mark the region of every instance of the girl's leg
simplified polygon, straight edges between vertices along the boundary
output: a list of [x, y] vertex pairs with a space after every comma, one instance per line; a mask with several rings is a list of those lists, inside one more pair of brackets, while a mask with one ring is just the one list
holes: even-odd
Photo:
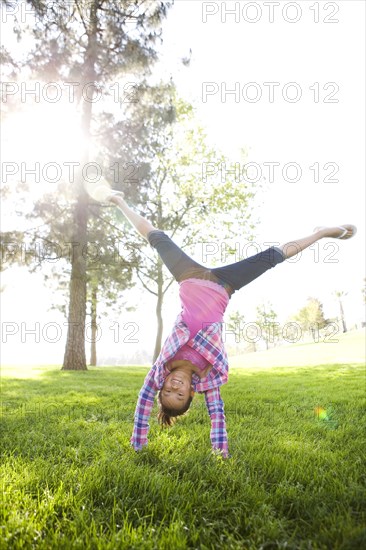
[[283, 244], [279, 248], [284, 255], [285, 259], [295, 256], [298, 253], [302, 251], [321, 239], [327, 237], [339, 238], [344, 232], [344, 229], [347, 229], [347, 234], [342, 238], [345, 239], [352, 237], [355, 232], [355, 227], [350, 225], [345, 225], [341, 227], [326, 227], [317, 229], [314, 233], [306, 237], [290, 242]]
[[[230, 285], [233, 290], [238, 290], [251, 282], [271, 268], [291, 257], [294, 256], [322, 238], [329, 237], [338, 238], [342, 235], [343, 240], [352, 237], [356, 231], [356, 227], [349, 225], [345, 225], [341, 227], [318, 228], [313, 234], [303, 238], [288, 242], [278, 247], [272, 247], [249, 258], [224, 267], [212, 269], [212, 273], [216, 275], [219, 279]], [[344, 235], [345, 229], [348, 232]]]
[[143, 237], [156, 249], [165, 265], [176, 279], [178, 281], [191, 277], [202, 278], [211, 278], [210, 270], [202, 266], [193, 260], [186, 254], [172, 241], [168, 235], [156, 228], [147, 220], [142, 216], [134, 212], [127, 204], [121, 195], [113, 195], [109, 198], [109, 202], [115, 203], [132, 225], [139, 233]]

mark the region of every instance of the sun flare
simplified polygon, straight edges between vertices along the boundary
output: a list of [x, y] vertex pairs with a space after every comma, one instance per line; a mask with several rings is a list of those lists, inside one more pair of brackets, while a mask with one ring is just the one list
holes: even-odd
[[80, 126], [80, 115], [69, 105], [44, 104], [39, 106], [35, 105], [31, 110], [10, 115], [4, 125], [6, 140], [5, 145], [8, 155], [17, 161], [62, 162], [74, 160], [81, 153], [82, 145], [82, 134]]
[[53, 192], [62, 181], [71, 181], [71, 177], [76, 165], [80, 163], [83, 146], [83, 140], [80, 122], [80, 115], [74, 106], [62, 104], [51, 104], [33, 104], [31, 109], [8, 114], [3, 123], [3, 127], [1, 147], [3, 160], [2, 175], [2, 183], [10, 187], [14, 187], [20, 183], [26, 185], [33, 199], [37, 199], [45, 192]]

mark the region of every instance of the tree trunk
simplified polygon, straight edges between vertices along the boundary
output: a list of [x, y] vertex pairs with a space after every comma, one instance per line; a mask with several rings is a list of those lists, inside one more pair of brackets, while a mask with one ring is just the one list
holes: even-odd
[[70, 285], [70, 294], [67, 339], [64, 359], [62, 370], [86, 370], [85, 341], [86, 294], [86, 261], [83, 249], [86, 243], [87, 223], [87, 209], [84, 196], [81, 194], [78, 199], [75, 214], [75, 236], [72, 245], [72, 265]]
[[347, 332], [347, 329], [345, 320], [344, 315], [344, 311], [342, 301], [343, 300], [339, 299], [339, 303], [341, 319], [342, 323], [343, 331], [343, 333]]
[[156, 307], [157, 325], [157, 330], [155, 343], [155, 347], [153, 355], [153, 363], [154, 363], [159, 354], [161, 349], [163, 329], [162, 307], [163, 301], [163, 282], [162, 263], [159, 257], [158, 262], [158, 275], [157, 282], [158, 286], [157, 293], [158, 294]]
[[93, 286], [92, 290], [91, 307], [91, 338], [90, 361], [90, 366], [96, 366], [97, 362], [96, 344], [97, 338], [97, 328], [98, 330], [97, 323], [97, 288]]
[[87, 370], [86, 362], [85, 341], [86, 295], [87, 283], [86, 266], [88, 206], [88, 197], [84, 188], [83, 169], [89, 159], [89, 150], [90, 130], [92, 115], [92, 108], [95, 89], [89, 84], [95, 82], [95, 70], [97, 39], [97, 20], [98, 2], [94, 0], [90, 6], [88, 42], [84, 58], [85, 72], [81, 80], [82, 89], [89, 83], [88, 101], [83, 100], [82, 119], [82, 127], [84, 143], [84, 148], [81, 158], [81, 165], [77, 181], [77, 200], [74, 217], [74, 237], [72, 246], [70, 291], [67, 340], [62, 370]]

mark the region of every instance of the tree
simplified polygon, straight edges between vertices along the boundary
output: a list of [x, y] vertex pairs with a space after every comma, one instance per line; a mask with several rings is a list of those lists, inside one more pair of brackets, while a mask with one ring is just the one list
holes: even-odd
[[[123, 75], [145, 73], [157, 56], [154, 46], [161, 35], [160, 25], [170, 6], [170, 2], [147, 2], [137, 0], [133, 3], [125, 1], [114, 2], [105, 0], [76, 0], [72, 3], [54, 3], [38, 0], [27, 1], [33, 7], [36, 17], [33, 28], [23, 30], [32, 34], [36, 48], [27, 56], [26, 64], [32, 70], [34, 78], [40, 78], [44, 81], [76, 83], [76, 97], [79, 105], [83, 145], [77, 159], [78, 167], [74, 183], [68, 182], [68, 193], [72, 195], [73, 208], [63, 229], [73, 244], [69, 290], [68, 331], [63, 366], [64, 370], [86, 370], [85, 339], [85, 326], [87, 291], [87, 261], [84, 252], [88, 246], [89, 199], [85, 189], [85, 174], [83, 169], [90, 160], [98, 129], [94, 126], [93, 113], [96, 97], [111, 94], [113, 77], [121, 81]], [[55, 211], [51, 212], [46, 202], [43, 207], [51, 216], [48, 223], [55, 217]]]
[[[133, 285], [132, 277], [136, 261], [136, 252], [121, 246], [124, 233], [112, 224], [114, 208], [103, 208], [98, 204], [93, 204], [89, 201], [88, 242], [83, 252], [86, 263], [87, 289], [87, 313], [90, 317], [90, 326], [86, 326], [91, 349], [90, 365], [96, 365], [97, 320], [99, 303], [104, 305], [98, 316], [104, 316], [112, 310], [119, 312], [122, 307], [132, 309], [121, 298], [123, 291]], [[70, 273], [70, 265], [74, 247], [71, 236], [66, 235], [65, 228], [69, 227], [68, 218], [72, 212], [71, 208], [59, 209], [60, 204], [51, 194], [35, 204], [30, 219], [34, 221], [38, 216], [40, 226], [21, 232], [2, 233], [2, 270], [14, 264], [22, 265], [26, 264], [31, 273], [41, 272], [46, 285], [53, 289], [54, 296], [50, 309], [59, 311], [67, 316], [68, 280]], [[40, 222], [53, 213], [52, 223], [46, 224]], [[103, 214], [99, 215], [102, 208]]]
[[261, 337], [265, 342], [266, 348], [268, 351], [269, 347], [269, 343], [274, 344], [277, 337], [279, 333], [278, 323], [276, 322], [277, 316], [275, 312], [272, 308], [272, 304], [269, 302], [264, 303], [257, 307], [257, 314], [256, 323], [260, 329]]
[[[204, 130], [199, 127], [191, 106], [178, 97], [173, 82], [165, 85], [139, 89], [139, 103], [129, 105], [130, 116], [113, 126], [108, 138], [114, 145], [108, 144], [108, 151], [112, 152], [118, 166], [123, 166], [123, 160], [118, 158], [118, 144], [124, 135], [139, 140], [139, 159], [144, 161], [138, 184], [139, 195], [131, 196], [131, 188], [127, 187], [126, 199], [131, 198], [134, 208], [146, 215], [155, 226], [169, 233], [189, 252], [198, 241], [204, 246], [218, 241], [218, 231], [220, 240], [239, 235], [249, 237], [254, 226], [252, 219], [251, 200], [254, 195], [254, 188], [246, 181], [237, 181], [231, 172], [223, 183], [218, 172], [206, 182], [203, 173], [204, 168], [230, 163], [228, 159], [208, 145]], [[139, 245], [141, 261], [137, 268], [137, 275], [143, 288], [156, 297], [157, 331], [153, 355], [154, 360], [160, 351], [163, 331], [163, 320], [162, 309], [164, 297], [172, 282], [171, 276], [167, 276], [162, 264], [157, 255], [151, 253], [151, 248], [141, 239]], [[200, 263], [206, 262], [201, 249], [202, 257]], [[149, 174], [145, 173], [149, 165]]]
[[343, 299], [346, 295], [347, 297], [348, 292], [342, 291], [334, 291], [333, 295], [337, 298], [339, 306], [340, 313], [340, 317], [342, 325], [343, 333], [347, 332], [347, 328], [344, 313], [343, 303]]
[[305, 306], [294, 316], [294, 320], [298, 322], [303, 330], [310, 333], [315, 341], [317, 332], [326, 326], [328, 322], [324, 317], [323, 306], [319, 300], [315, 298], [309, 297]]
[[243, 326], [245, 322], [245, 318], [243, 314], [238, 310], [233, 311], [229, 316], [228, 325], [228, 329], [231, 331], [235, 334], [235, 340], [238, 344], [239, 343], [241, 331]]
[[[235, 344], [236, 344], [234, 348], [232, 345], [231, 353], [237, 353], [240, 349], [240, 345], [243, 333], [243, 330], [245, 322], [245, 318], [242, 312], [236, 310], [231, 312], [228, 318], [227, 329], [223, 333], [228, 333], [233, 335]], [[230, 349], [228, 349], [228, 350], [230, 354]]]

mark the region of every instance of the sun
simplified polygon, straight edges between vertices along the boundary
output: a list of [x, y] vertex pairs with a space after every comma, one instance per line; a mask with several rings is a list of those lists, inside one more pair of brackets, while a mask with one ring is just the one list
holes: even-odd
[[82, 152], [85, 144], [81, 129], [81, 117], [74, 105], [61, 103], [57, 104], [46, 103], [40, 104], [35, 103], [30, 107], [21, 111], [8, 114], [3, 123], [2, 128], [1, 150], [3, 159], [2, 180], [3, 184], [12, 187], [19, 183], [25, 184], [34, 198], [38, 198], [42, 193], [53, 191], [61, 181], [70, 180], [77, 165], [80, 165]]
[[47, 104], [34, 104], [31, 109], [9, 115], [4, 124], [5, 140], [17, 160], [38, 160], [44, 162], [56, 162], [74, 158], [81, 151], [82, 139], [82, 134], [80, 126], [80, 115], [73, 106], [65, 104]]

